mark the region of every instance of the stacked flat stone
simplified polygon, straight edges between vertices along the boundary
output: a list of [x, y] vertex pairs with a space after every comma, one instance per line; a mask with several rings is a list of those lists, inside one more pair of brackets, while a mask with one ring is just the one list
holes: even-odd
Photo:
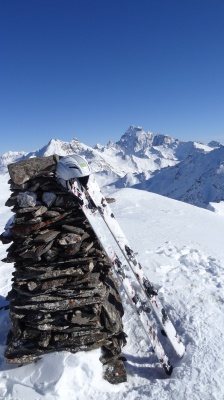
[[65, 191], [56, 181], [55, 172], [59, 156], [51, 156], [28, 159], [9, 165], [11, 196], [6, 203], [15, 214], [8, 230], [0, 236], [4, 244], [12, 242], [8, 250], [8, 256], [2, 261], [14, 263], [12, 290], [7, 297], [10, 303], [10, 315], [12, 326], [8, 336], [5, 356], [8, 362], [13, 363], [32, 362], [42, 355], [53, 351], [85, 351], [102, 347], [102, 363], [110, 367], [105, 370], [105, 376], [112, 384], [127, 380], [120, 350], [125, 343], [122, 321], [123, 310], [115, 281], [111, 272], [111, 265], [74, 196]]

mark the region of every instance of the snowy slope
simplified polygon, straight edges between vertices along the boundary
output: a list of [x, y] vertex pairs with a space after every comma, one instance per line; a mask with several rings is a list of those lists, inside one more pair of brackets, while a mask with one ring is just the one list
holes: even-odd
[[219, 202], [224, 200], [224, 145], [207, 153], [195, 153], [173, 167], [164, 169], [159, 171], [150, 179], [144, 182], [144, 184], [139, 184], [135, 187], [143, 189], [189, 203], [201, 207], [207, 207], [210, 202]]
[[[112, 204], [114, 212], [134, 249], [139, 253], [139, 258], [146, 273], [159, 290], [159, 294], [187, 348], [186, 354], [182, 360], [173, 359], [175, 368], [171, 377], [167, 377], [151, 351], [150, 346], [126, 298], [122, 292], [125, 309], [124, 325], [128, 336], [128, 342], [123, 352], [127, 359], [128, 382], [117, 386], [113, 386], [102, 380], [102, 366], [99, 361], [100, 350], [75, 355], [66, 352], [47, 355], [35, 364], [17, 368], [6, 365], [3, 357], [6, 336], [10, 325], [7, 310], [0, 310], [0, 399], [15, 400], [45, 399], [50, 400], [144, 400], [148, 399], [157, 400], [186, 400], [222, 400], [224, 396], [223, 382], [224, 346], [224, 300], [223, 296], [224, 274], [223, 232], [224, 216], [154, 194], [132, 189], [123, 189], [111, 194], [117, 201]], [[5, 305], [5, 297], [10, 287], [12, 265], [0, 262], [0, 307]], [[6, 176], [0, 176], [1, 191], [0, 204], [0, 218], [1, 232], [10, 215], [10, 210], [3, 205], [9, 194]], [[6, 246], [0, 245], [0, 259], [5, 256]]]

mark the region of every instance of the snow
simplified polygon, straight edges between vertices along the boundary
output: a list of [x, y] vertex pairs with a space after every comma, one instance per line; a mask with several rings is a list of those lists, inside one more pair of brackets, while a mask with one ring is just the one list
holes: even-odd
[[[99, 360], [100, 350], [72, 354], [65, 352], [48, 354], [34, 364], [18, 367], [6, 364], [4, 358], [5, 341], [10, 325], [8, 311], [4, 309], [0, 310], [0, 399], [17, 400], [43, 399], [48, 400], [144, 400], [148, 399], [157, 400], [224, 400], [223, 378], [224, 352], [224, 299], [223, 295], [224, 277], [223, 229], [224, 217], [222, 213], [205, 210], [155, 194], [133, 189], [122, 189], [115, 192], [108, 186], [108, 194], [117, 200], [111, 204], [114, 213], [132, 246], [137, 253], [146, 274], [159, 290], [159, 296], [176, 328], [186, 346], [186, 353], [181, 360], [173, 357], [174, 369], [171, 377], [166, 376], [150, 346], [137, 318], [123, 292], [121, 292], [125, 309], [124, 324], [125, 330], [128, 335], [128, 342], [123, 352], [127, 359], [126, 366], [128, 374], [128, 382], [116, 386], [110, 384], [102, 379], [102, 366]], [[10, 209], [3, 205], [9, 196], [8, 175], [0, 175], [1, 192], [0, 197], [0, 223], [1, 233], [11, 214]], [[10, 289], [13, 265], [0, 262], [0, 307], [6, 305], [5, 297]], [[0, 258], [4, 259], [7, 246], [0, 244]]]
[[194, 142], [194, 147], [202, 150], [205, 152], [210, 152], [212, 150], [211, 146], [209, 146], [199, 142]]
[[224, 146], [217, 142], [212, 142], [208, 145], [194, 141], [182, 142], [170, 136], [158, 134], [156, 135], [139, 127], [132, 126], [122, 135], [120, 140], [115, 143], [111, 141], [105, 146], [98, 144], [93, 148], [81, 143], [76, 138], [67, 143], [57, 139], [51, 139], [48, 144], [38, 150], [27, 153], [21, 152], [7, 152], [0, 157], [0, 173], [7, 172], [7, 164], [26, 158], [55, 155], [65, 156], [76, 153], [87, 158], [93, 172], [98, 174], [102, 186], [110, 184], [117, 188], [128, 187], [133, 187], [150, 191], [205, 208], [207, 208], [210, 202], [216, 202], [224, 200], [223, 170], [223, 162]]
[[221, 213], [224, 217], [224, 201], [222, 201], [218, 203], [212, 202], [210, 202], [208, 208], [209, 209], [214, 212], [218, 212], [220, 216]]
[[143, 188], [152, 192], [189, 203], [197, 206], [206, 208], [210, 202], [218, 202], [223, 200], [223, 176], [224, 170], [223, 166], [224, 148], [223, 146], [208, 152], [195, 152], [190, 156], [186, 158], [173, 167], [162, 169], [155, 172], [154, 176], [150, 179], [137, 185], [136, 188]]

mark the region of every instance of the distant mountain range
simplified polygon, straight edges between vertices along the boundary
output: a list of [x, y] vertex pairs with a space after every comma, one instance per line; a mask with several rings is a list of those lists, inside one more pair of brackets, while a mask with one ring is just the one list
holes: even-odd
[[206, 145], [202, 143], [189, 141], [184, 142], [166, 135], [156, 135], [139, 127], [131, 126], [117, 142], [110, 141], [106, 146], [98, 144], [92, 148], [74, 139], [70, 142], [65, 142], [53, 139], [41, 149], [27, 153], [23, 152], [8, 152], [0, 157], [0, 173], [6, 173], [8, 164], [26, 158], [40, 156], [46, 156], [54, 154], [63, 155], [77, 153], [85, 157], [89, 162], [101, 186], [112, 185], [116, 188], [131, 187], [149, 191], [205, 208], [209, 207], [209, 202], [219, 202], [224, 200], [224, 145], [214, 141]]

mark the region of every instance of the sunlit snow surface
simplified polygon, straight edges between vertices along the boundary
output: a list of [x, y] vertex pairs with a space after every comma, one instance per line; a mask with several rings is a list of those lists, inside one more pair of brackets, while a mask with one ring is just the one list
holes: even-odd
[[[124, 400], [159, 400], [202, 400], [224, 399], [223, 383], [224, 379], [224, 297], [223, 293], [224, 279], [224, 251], [223, 240], [224, 217], [220, 212], [215, 213], [150, 193], [133, 189], [123, 189], [109, 195], [116, 198], [116, 202], [112, 204], [114, 213], [120, 223], [139, 259], [147, 275], [159, 290], [159, 296], [186, 345], [186, 354], [181, 361], [173, 356], [175, 367], [171, 377], [167, 377], [159, 364], [143, 331], [126, 298], [122, 292], [125, 315], [124, 320], [125, 330], [128, 335], [128, 343], [124, 349], [124, 354], [127, 359], [126, 365], [129, 382], [115, 386], [111, 385], [102, 379], [102, 366], [99, 360], [100, 350], [85, 353], [71, 354], [67, 352], [48, 354], [34, 364], [18, 367], [7, 365], [4, 359], [5, 340], [10, 326], [8, 311], [0, 310], [0, 399], [11, 400], [36, 400], [40, 399], [53, 400]], [[11, 286], [11, 276], [13, 265], [0, 262], [0, 307], [6, 304], [5, 297]], [[11, 215], [10, 210], [3, 205], [9, 196], [8, 177], [0, 175], [1, 194], [0, 199], [0, 227], [2, 232], [5, 224]], [[4, 258], [7, 246], [0, 245], [0, 259]]]

